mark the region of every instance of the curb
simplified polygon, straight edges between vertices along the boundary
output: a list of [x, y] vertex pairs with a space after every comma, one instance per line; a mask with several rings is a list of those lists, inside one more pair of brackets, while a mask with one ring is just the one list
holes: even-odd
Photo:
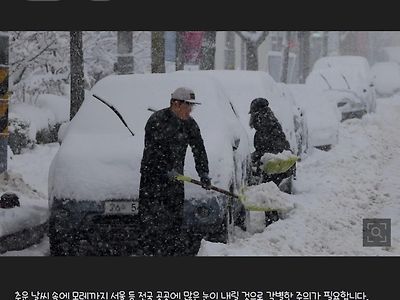
[[25, 249], [35, 244], [39, 243], [44, 236], [48, 230], [48, 220], [45, 223], [28, 228], [23, 229], [17, 232], [4, 236], [0, 237], [0, 254], [10, 251], [17, 251]]

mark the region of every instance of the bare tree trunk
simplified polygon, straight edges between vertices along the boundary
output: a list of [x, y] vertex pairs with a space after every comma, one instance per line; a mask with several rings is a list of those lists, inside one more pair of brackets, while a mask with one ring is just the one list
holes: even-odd
[[151, 64], [151, 69], [152, 73], [165, 73], [165, 46], [164, 31], [152, 31], [151, 34], [151, 55], [152, 59]]
[[246, 61], [247, 59], [246, 68], [248, 70], [258, 70], [258, 48], [261, 44], [266, 38], [269, 33], [268, 31], [263, 31], [261, 35], [259, 37], [255, 38], [250, 38], [251, 37], [246, 35], [243, 33], [248, 33], [248, 35], [253, 35], [253, 37], [255, 36], [256, 32], [254, 31], [240, 32], [242, 31], [236, 31], [237, 34], [245, 41], [246, 45]]
[[200, 64], [199, 69], [202, 70], [211, 70], [215, 69], [215, 62], [216, 40], [216, 31], [206, 31], [204, 34], [201, 50]]
[[82, 36], [82, 31], [70, 31], [70, 58], [71, 80], [71, 95], [70, 116], [70, 120], [73, 118], [79, 109], [84, 99], [84, 70], [83, 59]]
[[305, 83], [305, 80], [309, 73], [310, 67], [310, 31], [300, 31], [299, 33], [298, 31], [299, 45], [300, 46], [299, 53], [299, 67], [300, 65], [299, 72], [300, 72], [299, 77], [299, 83]]
[[0, 31], [0, 174], [1, 174], [7, 171], [7, 165], [8, 129], [8, 110], [9, 88], [9, 35], [7, 31]]
[[183, 70], [184, 68], [184, 62], [183, 35], [183, 31], [177, 31], [176, 34], [176, 70]]
[[282, 65], [281, 82], [287, 83], [288, 79], [289, 60], [290, 46], [291, 35], [291, 31], [287, 31], [286, 34], [285, 41], [282, 58]]
[[134, 73], [134, 62], [132, 50], [133, 50], [133, 36], [132, 31], [118, 31], [117, 38], [117, 63], [115, 67], [115, 72], [118, 74], [130, 74]]
[[247, 70], [258, 70], [258, 47], [257, 47], [252, 43], [246, 43], [246, 54], [247, 66]]

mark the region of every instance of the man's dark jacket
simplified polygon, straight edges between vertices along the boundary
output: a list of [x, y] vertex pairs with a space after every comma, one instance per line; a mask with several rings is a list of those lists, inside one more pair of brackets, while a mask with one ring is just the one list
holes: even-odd
[[[141, 175], [139, 197], [139, 210], [145, 229], [149, 231], [148, 239], [154, 238], [153, 244], [160, 243], [153, 251], [162, 249], [169, 256], [168, 244], [173, 249], [173, 244], [181, 228], [183, 216], [184, 186], [183, 182], [170, 179], [168, 172], [173, 170], [183, 175], [185, 158], [188, 145], [190, 145], [194, 156], [196, 170], [200, 177], [209, 173], [207, 155], [198, 125], [194, 119], [180, 120], [170, 108], [166, 108], [152, 114], [145, 127], [145, 142], [140, 171]], [[159, 237], [167, 231], [169, 241], [159, 241]]]

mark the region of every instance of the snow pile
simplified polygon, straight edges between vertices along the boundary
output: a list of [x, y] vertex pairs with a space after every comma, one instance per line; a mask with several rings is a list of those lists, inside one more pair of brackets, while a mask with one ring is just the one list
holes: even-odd
[[272, 182], [268, 182], [258, 185], [254, 186], [250, 186], [245, 192], [245, 196], [243, 201], [242, 201], [246, 208], [250, 209], [251, 208], [255, 208], [277, 210], [286, 212], [294, 208], [294, 203], [289, 194], [280, 191], [276, 184]]
[[382, 96], [388, 96], [392, 95], [400, 90], [400, 68], [397, 62], [381, 62], [373, 65], [371, 69], [372, 77], [375, 88], [377, 93]]
[[36, 136], [36, 131], [43, 129], [48, 129], [49, 124], [56, 124], [56, 118], [52, 111], [49, 109], [40, 108], [34, 105], [29, 104], [25, 103], [16, 103], [11, 105], [10, 106], [10, 113], [17, 115], [30, 122], [31, 129]]
[[[52, 144], [36, 145], [35, 149], [24, 151], [24, 153], [19, 155], [15, 155], [10, 159], [8, 161], [8, 170], [14, 173], [21, 174], [23, 182], [28, 183], [30, 187], [42, 194], [43, 200], [40, 202], [47, 208], [48, 199], [47, 201], [48, 179], [49, 167], [52, 160], [59, 148], [59, 143], [50, 143]], [[20, 193], [26, 193], [23, 189]]]
[[42, 224], [46, 222], [48, 218], [48, 211], [39, 206], [27, 206], [23, 207], [16, 207], [8, 209], [0, 209], [0, 237], [8, 235], [19, 231], [25, 229], [33, 227]]
[[68, 98], [60, 96], [48, 94], [43, 94], [38, 97], [37, 101], [37, 105], [39, 108], [46, 109], [50, 110], [53, 113], [54, 117], [54, 121], [57, 123], [61, 123], [69, 120], [70, 114], [70, 102]]
[[23, 229], [42, 224], [47, 221], [49, 213], [47, 207], [47, 202], [44, 195], [25, 183], [20, 174], [9, 171], [7, 174], [2, 174], [0, 177], [0, 193], [14, 193], [19, 197], [20, 207], [16, 207], [8, 209], [0, 209], [0, 237], [14, 233]]
[[[400, 139], [399, 133], [400, 102], [398, 98], [379, 99], [377, 113], [373, 115], [367, 115], [360, 119], [351, 119], [340, 124], [339, 131], [340, 141], [330, 152], [316, 150], [306, 159], [297, 164], [297, 179], [294, 186], [296, 194], [291, 196], [296, 204], [294, 208], [286, 218], [270, 225], [263, 232], [254, 234], [243, 232], [237, 233], [233, 242], [229, 244], [219, 244], [203, 241], [198, 255], [314, 255], [400, 255], [400, 175], [398, 171], [400, 167]], [[364, 218], [391, 218], [391, 247], [363, 247], [363, 222]]]

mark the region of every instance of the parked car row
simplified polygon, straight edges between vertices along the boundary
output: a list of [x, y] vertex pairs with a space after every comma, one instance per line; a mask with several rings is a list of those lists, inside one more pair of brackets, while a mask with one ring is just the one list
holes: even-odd
[[341, 121], [351, 118], [361, 118], [364, 114], [371, 113], [376, 111], [376, 94], [371, 71], [368, 62], [365, 57], [357, 56], [330, 56], [328, 57], [323, 57], [316, 61], [311, 72], [306, 80], [306, 85], [319, 90], [325, 94], [329, 101], [335, 104], [341, 113]]

